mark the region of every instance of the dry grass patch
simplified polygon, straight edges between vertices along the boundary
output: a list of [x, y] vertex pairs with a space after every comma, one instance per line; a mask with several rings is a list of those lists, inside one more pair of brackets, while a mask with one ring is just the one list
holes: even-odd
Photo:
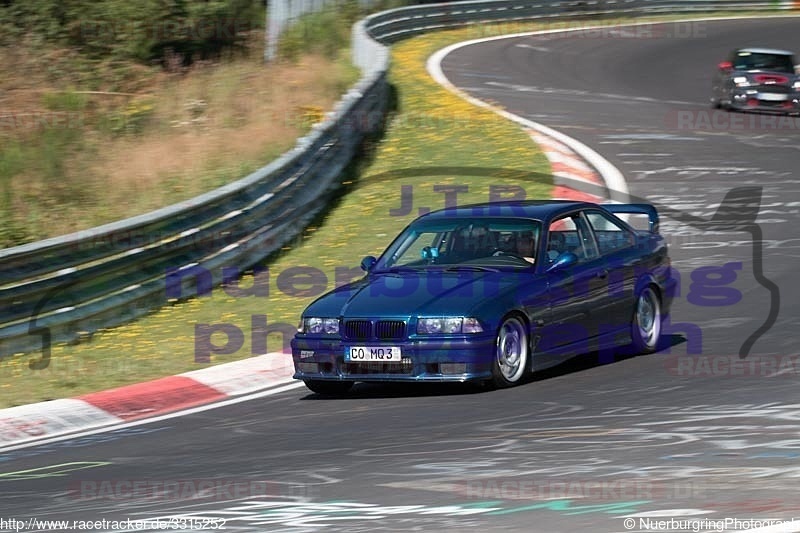
[[[263, 64], [259, 57], [243, 58], [220, 64], [200, 64], [183, 73], [150, 72], [133, 83], [138, 92], [73, 90], [63, 81], [57, 85], [46, 73], [27, 80], [2, 69], [7, 75], [0, 89], [0, 125], [4, 111], [8, 117], [0, 131], [0, 183], [4, 193], [0, 199], [0, 221], [25, 233], [21, 236], [0, 235], [0, 247], [50, 237], [129, 217], [196, 196], [239, 178], [265, 164], [293, 146], [297, 138], [303, 135], [357, 78], [357, 71], [343, 59], [331, 60], [320, 55], [306, 55], [294, 63]], [[24, 62], [19, 56], [12, 64]]]

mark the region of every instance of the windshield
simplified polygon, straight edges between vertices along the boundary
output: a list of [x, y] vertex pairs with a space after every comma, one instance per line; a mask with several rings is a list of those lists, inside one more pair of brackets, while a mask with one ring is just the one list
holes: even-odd
[[789, 73], [794, 73], [794, 67], [792, 55], [783, 54], [745, 52], [737, 52], [734, 62], [734, 68], [738, 70], [758, 70]]
[[535, 220], [511, 218], [452, 218], [430, 221], [422, 221], [412, 224], [389, 247], [376, 264], [375, 271], [408, 268], [417, 269], [451, 267], [461, 268], [480, 267], [494, 268], [506, 266], [525, 269], [535, 263], [541, 232], [541, 223]]

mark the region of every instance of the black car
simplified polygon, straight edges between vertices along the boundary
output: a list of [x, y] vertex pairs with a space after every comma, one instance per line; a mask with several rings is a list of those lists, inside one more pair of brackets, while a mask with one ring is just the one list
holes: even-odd
[[714, 107], [742, 111], [764, 111], [796, 114], [800, 113], [800, 79], [793, 54], [788, 51], [763, 48], [743, 48], [734, 50], [726, 60], [719, 63], [717, 71], [713, 76], [711, 102]]

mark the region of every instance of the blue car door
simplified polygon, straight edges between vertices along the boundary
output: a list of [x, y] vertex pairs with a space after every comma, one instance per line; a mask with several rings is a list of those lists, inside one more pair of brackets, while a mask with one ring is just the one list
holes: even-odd
[[600, 254], [598, 268], [606, 270], [606, 295], [598, 307], [598, 326], [601, 334], [612, 336], [616, 332], [629, 331], [635, 299], [636, 270], [641, 260], [640, 253], [635, 247], [636, 239], [634, 233], [613, 217], [600, 210], [586, 210], [585, 216]]
[[607, 291], [607, 273], [603, 268], [591, 232], [585, 220], [577, 212], [555, 220], [550, 224], [544, 260], [553, 263], [562, 253], [571, 252], [577, 256], [578, 262], [562, 269], [547, 272], [548, 294], [551, 310], [549, 323], [543, 326], [539, 349], [558, 355], [572, 355], [592, 350], [590, 340], [597, 336], [601, 317], [597, 311], [603, 307], [603, 299]]

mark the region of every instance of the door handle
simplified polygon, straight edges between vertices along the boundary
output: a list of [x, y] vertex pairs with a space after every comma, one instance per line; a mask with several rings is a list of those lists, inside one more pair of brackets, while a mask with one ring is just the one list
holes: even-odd
[[596, 275], [596, 277], [603, 279], [607, 277], [608, 273], [608, 271], [607, 269], [603, 269], [599, 271], [598, 271]]

